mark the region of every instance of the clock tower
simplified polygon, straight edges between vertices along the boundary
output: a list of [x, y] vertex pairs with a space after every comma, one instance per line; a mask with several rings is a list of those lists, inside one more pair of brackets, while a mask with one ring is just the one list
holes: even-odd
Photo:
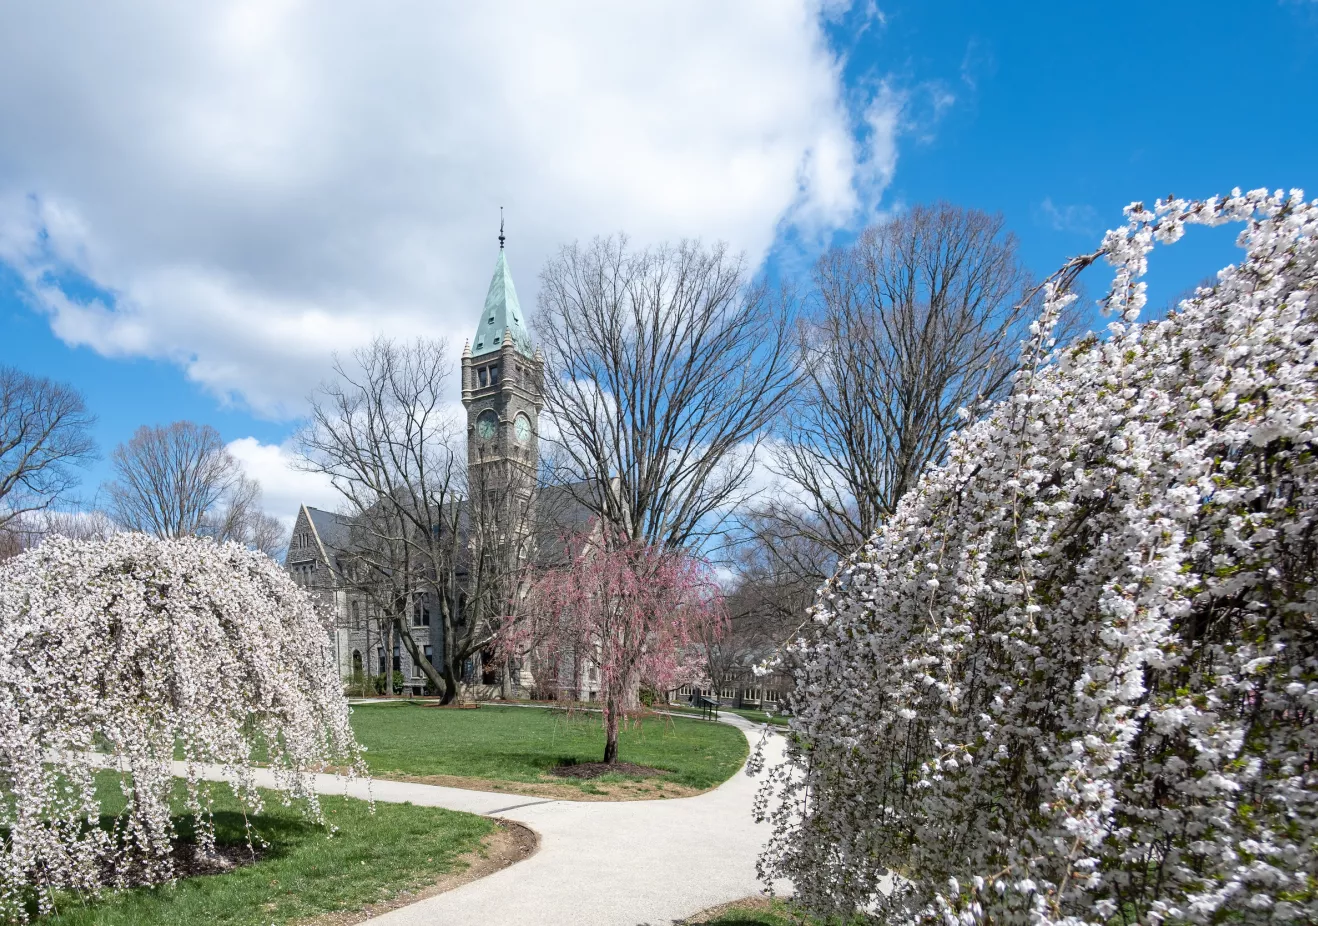
[[537, 477], [539, 416], [543, 406], [542, 393], [543, 357], [539, 350], [533, 350], [508, 265], [501, 228], [498, 259], [473, 341], [464, 346], [462, 357], [462, 400], [467, 412], [468, 478], [470, 498], [479, 499], [514, 518], [530, 503]]

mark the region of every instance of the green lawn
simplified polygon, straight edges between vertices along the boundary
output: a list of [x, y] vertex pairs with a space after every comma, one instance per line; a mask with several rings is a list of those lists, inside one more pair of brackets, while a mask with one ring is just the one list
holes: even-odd
[[[637, 779], [612, 775], [586, 782], [549, 776], [550, 769], [566, 761], [599, 762], [603, 757], [604, 738], [600, 714], [582, 711], [571, 714], [549, 709], [486, 705], [474, 710], [444, 709], [404, 702], [359, 705], [353, 708], [352, 723], [359, 741], [366, 747], [366, 759], [373, 776], [421, 778], [439, 776], [574, 789], [588, 794], [638, 797], [676, 795], [708, 789], [730, 778], [740, 767], [749, 753], [745, 735], [729, 725], [666, 717], [650, 717], [620, 732], [619, 760], [669, 771], [665, 778]], [[609, 785], [630, 781], [635, 783], [610, 791]]]
[[[777, 714], [769, 714], [765, 711], [740, 708], [719, 707], [719, 712], [735, 714], [756, 723], [767, 723], [779, 726], [789, 726], [790, 718]], [[679, 705], [669, 705], [661, 708], [656, 705], [656, 709], [660, 709], [697, 716], [702, 713], [700, 709]]]
[[[459, 857], [478, 848], [494, 824], [487, 818], [440, 809], [378, 803], [373, 816], [365, 802], [339, 797], [322, 797], [326, 816], [339, 830], [333, 834], [307, 820], [297, 807], [283, 807], [276, 794], [268, 793], [265, 813], [251, 818], [256, 831], [269, 845], [259, 861], [224, 874], [187, 878], [174, 884], [106, 894], [88, 901], [65, 896], [59, 904], [59, 914], [38, 920], [40, 926], [157, 926], [206, 923], [227, 926], [264, 926], [293, 923], [334, 911], [359, 910], [366, 905], [389, 900], [401, 892], [430, 885], [446, 874], [464, 867]], [[227, 786], [215, 785], [217, 841], [228, 844], [245, 844], [242, 817]], [[101, 787], [102, 805], [109, 814], [121, 809], [124, 801], [113, 773], [104, 773]], [[180, 832], [191, 833], [191, 818], [181, 813], [176, 819]], [[175, 798], [181, 812], [182, 784], [178, 784]]]
[[713, 919], [701, 921], [701, 926], [797, 926], [799, 920], [790, 918], [785, 909], [776, 905], [778, 909], [764, 910], [754, 910], [750, 909], [730, 911]]
[[[702, 926], [842, 926], [836, 918], [826, 923], [816, 919], [803, 916], [787, 902], [777, 899], [770, 901], [759, 898], [749, 899], [718, 908], [721, 912], [706, 919], [699, 916], [692, 921]], [[859, 924], [859, 919], [850, 921]]]

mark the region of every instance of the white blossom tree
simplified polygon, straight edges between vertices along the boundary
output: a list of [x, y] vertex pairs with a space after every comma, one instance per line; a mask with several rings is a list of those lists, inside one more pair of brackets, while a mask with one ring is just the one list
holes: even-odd
[[[311, 818], [322, 820], [309, 775], [333, 765], [363, 771], [324, 624], [307, 596], [273, 560], [235, 544], [190, 538], [163, 540], [134, 532], [92, 543], [56, 536], [0, 565], [0, 902], [0, 920], [23, 920], [28, 903], [46, 913], [56, 890], [93, 891], [133, 879], [166, 880], [172, 876], [171, 763], [177, 751], [187, 763], [187, 807], [198, 817], [198, 851], [215, 850], [209, 787], [199, 776], [199, 763], [219, 763], [232, 778], [234, 792], [250, 814], [263, 806], [251, 769], [257, 758], [268, 765], [285, 795], [304, 798]], [[109, 830], [97, 826], [96, 770], [107, 762], [128, 774], [122, 778], [128, 807]]]
[[[808, 908], [886, 923], [1318, 923], [1318, 322], [1318, 207], [1299, 193], [1234, 192], [1229, 198], [1130, 206], [1127, 225], [1045, 284], [1045, 304], [1010, 395], [986, 417], [952, 439], [946, 463], [927, 472], [870, 542], [823, 589], [811, 612], [817, 632], [789, 654], [797, 680], [789, 763], [774, 772], [760, 808], [775, 819], [775, 834], [761, 861], [762, 876], [789, 877]], [[1145, 300], [1143, 275], [1153, 242], [1175, 242], [1188, 225], [1242, 221], [1245, 258], [1160, 321], [1133, 325]], [[1117, 268], [1106, 307], [1120, 316], [1108, 332], [1054, 354], [1051, 331], [1076, 273], [1102, 257]], [[879, 888], [891, 874], [898, 875], [890, 895]]]

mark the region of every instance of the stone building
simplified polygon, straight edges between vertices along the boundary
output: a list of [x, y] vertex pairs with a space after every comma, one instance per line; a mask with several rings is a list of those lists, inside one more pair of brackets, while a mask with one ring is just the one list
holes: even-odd
[[[461, 521], [468, 533], [463, 544], [495, 555], [549, 557], [563, 553], [558, 537], [587, 528], [591, 516], [571, 487], [538, 487], [539, 421], [542, 408], [543, 356], [532, 344], [510, 271], [501, 233], [498, 259], [473, 339], [465, 344], [461, 358], [461, 399], [466, 411], [467, 471], [468, 493]], [[401, 672], [405, 693], [426, 694], [428, 682], [396, 635], [386, 633], [362, 596], [350, 590], [343, 572], [350, 558], [350, 523], [341, 515], [303, 505], [298, 513], [285, 564], [296, 581], [315, 590], [334, 619], [332, 639], [336, 661], [344, 680]], [[528, 695], [533, 683], [526, 672], [515, 671], [505, 687], [501, 669], [488, 665], [478, 656], [465, 665], [462, 680], [468, 696], [487, 697], [505, 693]], [[419, 600], [410, 615], [412, 636], [429, 641], [422, 647], [426, 658], [443, 652], [443, 621], [433, 620], [424, 600]], [[593, 696], [589, 673], [582, 674], [581, 699]], [[466, 595], [459, 598], [459, 615], [465, 607]]]
[[[589, 486], [539, 486], [539, 423], [542, 410], [543, 355], [532, 343], [513, 282], [501, 236], [497, 262], [473, 339], [464, 346], [461, 358], [461, 400], [465, 408], [468, 496], [460, 521], [466, 534], [462, 544], [549, 564], [571, 554], [562, 546], [564, 537], [588, 534], [593, 515], [583, 501]], [[335, 659], [344, 682], [382, 678], [390, 671], [401, 674], [403, 694], [428, 694], [428, 681], [396, 634], [386, 633], [368, 601], [344, 579], [351, 557], [351, 523], [342, 515], [304, 505], [299, 510], [284, 563], [295, 580], [316, 592], [333, 619], [331, 638]], [[485, 664], [479, 653], [465, 664], [461, 679], [466, 698], [545, 696], [528, 671], [514, 670], [505, 686], [501, 668]], [[782, 678], [756, 679], [748, 670], [719, 691], [688, 686], [668, 694], [676, 701], [702, 696], [733, 706], [776, 708], [782, 697]], [[427, 659], [443, 653], [443, 623], [421, 598], [412, 609], [410, 630]], [[573, 696], [586, 702], [598, 696], [599, 670], [587, 660], [555, 681], [555, 687], [577, 688]], [[459, 620], [466, 607], [465, 594], [458, 601]], [[459, 584], [471, 584], [459, 573]]]

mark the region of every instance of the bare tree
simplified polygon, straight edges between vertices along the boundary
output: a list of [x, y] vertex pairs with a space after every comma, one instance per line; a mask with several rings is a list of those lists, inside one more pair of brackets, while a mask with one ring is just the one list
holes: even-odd
[[68, 493], [79, 481], [77, 469], [95, 457], [95, 447], [89, 432], [96, 419], [87, 411], [82, 395], [70, 386], [4, 366], [0, 370], [0, 531], [4, 531], [9, 522], [26, 514], [43, 510], [67, 498]]
[[79, 540], [96, 541], [105, 540], [118, 532], [118, 527], [111, 516], [106, 512], [97, 508], [72, 511], [62, 510], [45, 512], [38, 518], [34, 519], [34, 526], [42, 537], [61, 536]]
[[883, 225], [868, 228], [854, 243], [823, 255], [815, 272], [817, 315], [799, 327], [799, 355], [805, 383], [783, 418], [782, 440], [776, 443], [771, 466], [791, 489], [776, 502], [762, 503], [756, 512], [757, 530], [787, 569], [816, 578], [871, 537], [928, 464], [940, 459], [951, 431], [983, 401], [1002, 397], [1016, 368], [1020, 344], [1037, 309], [1030, 278], [1019, 257], [1017, 243], [1000, 216], [942, 203], [917, 207]]
[[277, 518], [262, 511], [256, 511], [247, 524], [245, 541], [248, 546], [265, 553], [272, 558], [280, 559], [287, 548], [289, 532], [285, 524]]
[[0, 532], [0, 560], [37, 546], [49, 537], [58, 536], [87, 541], [103, 541], [119, 531], [118, 526], [108, 514], [99, 508], [73, 510], [67, 509], [50, 509], [34, 512], [28, 512], [11, 520]]
[[244, 475], [239, 461], [228, 452], [218, 432], [211, 426], [182, 421], [165, 426], [141, 426], [130, 440], [116, 447], [111, 459], [116, 478], [105, 486], [113, 518], [122, 528], [166, 537], [209, 536], [221, 541], [233, 540], [274, 554], [283, 544], [283, 529], [278, 521], [260, 510], [260, 484]]
[[223, 504], [215, 508], [204, 520], [203, 532], [220, 540], [235, 540], [275, 558], [287, 547], [287, 528], [278, 519], [262, 511], [262, 490], [258, 481], [244, 475], [235, 481]]
[[816, 584], [796, 570], [783, 569], [779, 559], [780, 551], [753, 540], [738, 545], [735, 560], [737, 571], [735, 583], [725, 596], [729, 620], [726, 634], [703, 641], [712, 685], [716, 690], [740, 685], [750, 676], [753, 667], [769, 659], [799, 634], [807, 607], [813, 601]]
[[558, 481], [576, 485], [584, 504], [628, 539], [679, 546], [718, 533], [745, 490], [760, 441], [796, 379], [790, 334], [791, 301], [787, 294], [748, 279], [744, 259], [729, 256], [723, 245], [707, 249], [694, 242], [632, 251], [623, 235], [565, 248], [542, 270], [537, 333], [546, 355], [545, 402], [555, 435], [547, 435], [563, 465]]
[[[350, 590], [364, 596], [383, 618], [382, 639], [397, 635], [414, 663], [448, 703], [456, 696], [465, 663], [490, 647], [500, 624], [520, 598], [516, 590], [529, 555], [522, 546], [532, 543], [532, 530], [499, 531], [495, 525], [524, 525], [535, 487], [511, 485], [497, 493], [467, 483], [464, 433], [448, 403], [450, 363], [444, 343], [421, 339], [404, 345], [380, 337], [346, 364], [336, 359], [333, 378], [313, 394], [310, 420], [297, 439], [306, 469], [328, 475], [344, 501], [344, 516], [351, 526], [342, 579]], [[424, 652], [431, 639], [437, 658], [429, 659]], [[425, 614], [425, 621], [413, 621], [413, 614]]]

